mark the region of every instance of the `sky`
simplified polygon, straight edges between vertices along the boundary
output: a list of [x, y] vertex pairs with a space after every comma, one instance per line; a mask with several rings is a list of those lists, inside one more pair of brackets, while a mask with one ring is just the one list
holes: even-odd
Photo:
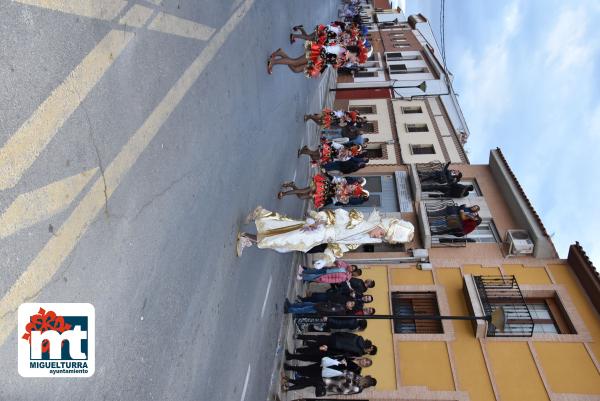
[[[490, 149], [500, 147], [551, 236], [560, 256], [567, 257], [569, 244], [579, 241], [596, 266], [600, 269], [600, 243], [595, 237], [600, 219], [600, 0], [510, 0], [504, 1], [448, 0], [445, 7], [445, 49], [447, 66], [454, 77], [453, 84], [471, 134], [466, 146], [471, 164], [487, 164]], [[440, 0], [406, 0], [406, 16], [420, 12], [428, 18], [440, 44]]]

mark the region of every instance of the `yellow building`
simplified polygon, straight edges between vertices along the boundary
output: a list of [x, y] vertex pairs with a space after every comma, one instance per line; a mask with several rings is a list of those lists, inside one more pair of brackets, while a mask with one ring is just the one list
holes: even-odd
[[[372, 340], [379, 348], [372, 367], [364, 372], [378, 378], [377, 389], [354, 397], [359, 399], [382, 400], [386, 399], [401, 400], [553, 401], [600, 400], [600, 319], [597, 308], [600, 304], [600, 279], [580, 246], [572, 245], [567, 259], [531, 260], [515, 262], [508, 260], [498, 264], [460, 264], [456, 266], [434, 265], [433, 270], [420, 270], [414, 265], [371, 265], [365, 269], [366, 276], [376, 280], [376, 287], [369, 291], [374, 295], [377, 314], [400, 313], [423, 313], [464, 316], [485, 315], [485, 306], [503, 304], [509, 319], [503, 331], [497, 331], [486, 322], [444, 321], [440, 324], [412, 320], [371, 322], [363, 336]], [[530, 313], [516, 317], [520, 296], [513, 297], [516, 282]], [[503, 286], [509, 289], [502, 293], [503, 299], [486, 298]]]
[[[362, 249], [345, 255], [346, 260], [362, 265], [364, 278], [373, 278], [377, 285], [371, 290], [377, 314], [482, 317], [476, 321], [462, 320], [425, 321], [417, 319], [371, 320], [363, 336], [376, 344], [380, 350], [373, 358], [373, 366], [363, 371], [379, 380], [376, 388], [350, 398], [379, 400], [502, 401], [600, 401], [600, 278], [579, 244], [571, 246], [568, 259], [559, 259], [547, 232], [501, 152], [497, 149], [491, 152], [489, 165], [455, 165], [463, 174], [463, 181], [475, 184], [476, 192], [466, 198], [452, 199], [430, 198], [421, 180], [423, 169], [431, 169], [431, 165], [398, 165], [390, 168], [390, 174], [400, 171], [407, 172], [413, 210], [393, 213], [415, 223], [417, 234], [413, 242], [397, 249]], [[435, 212], [440, 204], [458, 204], [480, 205], [485, 228], [461, 238], [453, 238], [438, 231]], [[506, 320], [504, 327], [491, 325], [485, 317], [499, 309]]]

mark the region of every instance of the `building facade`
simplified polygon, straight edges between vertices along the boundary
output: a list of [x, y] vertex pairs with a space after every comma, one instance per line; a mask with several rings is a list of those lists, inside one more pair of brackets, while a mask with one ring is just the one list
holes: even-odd
[[[380, 244], [363, 246], [345, 255], [345, 260], [361, 265], [364, 278], [373, 278], [377, 285], [368, 292], [374, 296], [373, 306], [380, 315], [418, 315], [463, 317], [468, 320], [421, 320], [414, 317], [390, 320], [371, 320], [362, 335], [375, 343], [379, 349], [372, 366], [363, 371], [377, 378], [377, 387], [357, 395], [337, 398], [365, 400], [516, 401], [583, 401], [600, 400], [600, 278], [579, 244], [572, 245], [567, 259], [560, 259], [544, 226], [500, 149], [492, 150], [486, 165], [471, 165], [462, 147], [469, 133], [454, 95], [441, 93], [446, 88], [451, 89], [447, 72], [439, 60], [428, 33], [418, 28], [427, 21], [422, 15], [392, 19], [393, 10], [377, 11], [385, 8], [379, 2], [369, 9], [374, 53], [366, 69], [354, 75], [340, 75], [334, 104], [336, 108], [360, 111], [367, 119], [370, 165], [352, 176], [365, 176], [371, 196], [368, 202], [355, 209], [368, 213], [375, 206], [388, 216], [396, 216], [412, 222], [416, 230], [412, 243], [398, 245]], [[463, 204], [467, 206], [478, 205], [482, 223], [472, 232], [460, 238], [447, 233], [445, 211]], [[442, 171], [447, 164], [462, 173], [461, 184], [474, 186], [468, 196], [456, 199], [442, 195], [428, 186], [426, 178]], [[426, 89], [404, 88], [425, 81]], [[488, 321], [492, 315], [503, 317], [504, 323]]]

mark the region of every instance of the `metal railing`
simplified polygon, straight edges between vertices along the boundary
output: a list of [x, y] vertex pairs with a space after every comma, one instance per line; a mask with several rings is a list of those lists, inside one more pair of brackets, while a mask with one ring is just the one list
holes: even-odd
[[[448, 208], [457, 207], [457, 204], [451, 200], [445, 200], [441, 201], [430, 201], [424, 202], [430, 229], [432, 236], [447, 234], [454, 229], [459, 229], [460, 221], [456, 213], [448, 213]], [[455, 218], [452, 218], [453, 214]]]
[[485, 315], [490, 315], [501, 306], [504, 310], [505, 323], [504, 328], [497, 328], [492, 324], [488, 324], [487, 337], [532, 337], [534, 330], [534, 322], [526, 302], [516, 280], [515, 276], [473, 276], [474, 281], [483, 307]]
[[422, 183], [427, 182], [432, 183], [447, 184], [446, 175], [447, 174], [443, 174], [444, 167], [445, 165], [439, 161], [432, 161], [434, 162], [422, 163], [417, 163], [416, 168], [420, 182]]

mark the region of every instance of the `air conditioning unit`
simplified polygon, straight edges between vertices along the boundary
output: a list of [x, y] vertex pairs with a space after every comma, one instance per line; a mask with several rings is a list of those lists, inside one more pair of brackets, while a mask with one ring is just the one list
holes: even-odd
[[506, 237], [506, 242], [508, 245], [508, 255], [528, 255], [533, 254], [534, 248], [534, 244], [530, 237], [529, 233], [525, 230], [508, 230]]

